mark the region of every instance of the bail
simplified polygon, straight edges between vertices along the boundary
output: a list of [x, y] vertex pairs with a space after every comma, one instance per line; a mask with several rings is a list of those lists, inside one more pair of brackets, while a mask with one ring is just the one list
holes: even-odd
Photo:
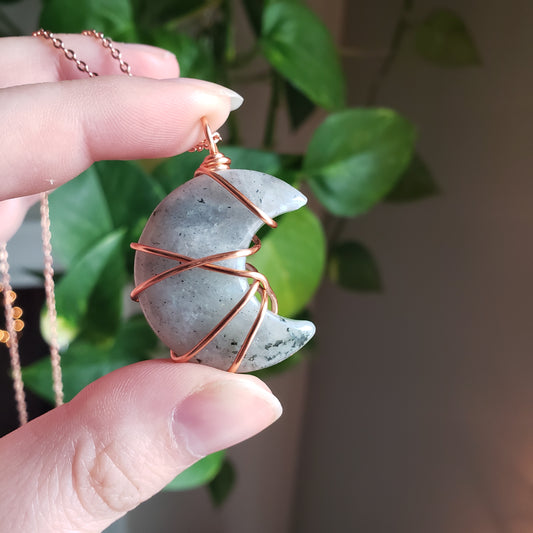
[[210, 172], [215, 172], [230, 169], [231, 159], [227, 157], [219, 151], [216, 143], [222, 139], [218, 133], [213, 134], [205, 116], [201, 120], [205, 136], [203, 143], [193, 149], [196, 151], [200, 151], [203, 149], [208, 149], [209, 153], [195, 173], [194, 177]]

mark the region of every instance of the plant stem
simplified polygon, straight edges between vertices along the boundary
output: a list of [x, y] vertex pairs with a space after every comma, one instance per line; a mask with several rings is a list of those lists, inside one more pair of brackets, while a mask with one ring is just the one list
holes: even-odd
[[241, 69], [247, 67], [251, 63], [258, 57], [260, 49], [258, 42], [256, 41], [252, 47], [248, 50], [239, 54], [236, 54], [229, 65], [229, 68], [234, 69]]
[[18, 36], [23, 34], [22, 30], [10, 19], [4, 11], [0, 9], [0, 21], [6, 28], [10, 35], [14, 36]]
[[341, 217], [336, 216], [328, 213], [325, 218], [324, 222], [327, 239], [327, 252], [328, 256], [332, 254], [333, 249], [336, 245], [340, 239], [342, 233], [345, 228], [348, 219]]
[[[366, 101], [366, 106], [371, 106], [376, 104], [379, 92], [391, 69], [396, 59], [405, 34], [409, 26], [409, 18], [413, 8], [414, 0], [403, 0], [400, 14], [398, 19], [387, 51], [374, 79], [372, 80]], [[350, 219], [337, 217], [328, 213], [325, 220], [328, 238], [328, 253], [330, 253], [338, 242], [349, 220]]]
[[178, 29], [181, 26], [185, 26], [191, 24], [194, 20], [203, 18], [207, 12], [215, 10], [219, 8], [223, 0], [211, 0], [204, 4], [203, 4], [184, 15], [176, 17], [168, 21], [163, 27], [170, 31]]
[[403, 0], [401, 12], [398, 19], [385, 57], [379, 68], [375, 77], [371, 84], [366, 101], [367, 106], [375, 105], [379, 92], [384, 81], [388, 75], [397, 55], [406, 32], [409, 26], [409, 17], [413, 8], [414, 0]]
[[[222, 84], [230, 88], [232, 84], [229, 73], [229, 65], [234, 61], [236, 52], [235, 47], [234, 15], [231, 0], [223, 0], [220, 7], [223, 15], [223, 23], [224, 30], [223, 45], [224, 49], [221, 58], [223, 63], [221, 70]], [[227, 123], [228, 131], [228, 143], [235, 145], [240, 144], [240, 133], [239, 124], [236, 115], [230, 113]]]
[[278, 74], [272, 71], [271, 80], [271, 91], [264, 136], [263, 143], [263, 148], [268, 149], [272, 149], [274, 145], [275, 128], [277, 120], [277, 113], [280, 101], [280, 84], [281, 80]]

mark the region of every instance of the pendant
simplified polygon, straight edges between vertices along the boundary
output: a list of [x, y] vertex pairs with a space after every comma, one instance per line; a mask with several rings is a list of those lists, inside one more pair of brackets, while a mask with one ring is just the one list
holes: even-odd
[[267, 174], [249, 170], [229, 169], [229, 159], [219, 152], [205, 119], [203, 123], [210, 154], [191, 180], [176, 189], [157, 206], [148, 221], [138, 243], [131, 244], [136, 251], [134, 274], [136, 286], [131, 295], [140, 305], [149, 324], [164, 344], [168, 346], [175, 361], [193, 361], [229, 371], [250, 372], [271, 366], [284, 360], [304, 346], [316, 332], [312, 322], [286, 318], [278, 315], [276, 298], [266, 278], [245, 261], [260, 249], [260, 242], [255, 234], [264, 222], [275, 228], [274, 217], [301, 208], [307, 201], [306, 197], [287, 183]]

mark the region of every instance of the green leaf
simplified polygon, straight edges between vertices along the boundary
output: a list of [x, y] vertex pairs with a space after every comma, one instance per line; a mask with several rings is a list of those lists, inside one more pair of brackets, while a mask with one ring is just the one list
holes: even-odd
[[282, 154], [261, 150], [232, 146], [223, 146], [223, 153], [232, 160], [231, 167], [235, 169], [247, 169], [262, 172], [279, 178], [294, 186], [295, 186], [299, 178], [298, 171], [301, 167], [302, 158], [298, 155], [288, 154]]
[[152, 174], [154, 178], [161, 186], [167, 195], [174, 190], [174, 189], [183, 184], [193, 177], [195, 172], [202, 162], [206, 154], [201, 152], [187, 152], [167, 159], [154, 170]]
[[67, 324], [76, 331], [80, 330], [81, 323], [87, 311], [89, 299], [110, 259], [121, 246], [123, 235], [122, 230], [111, 233], [100, 241], [75, 263], [71, 267], [57, 284], [55, 290], [57, 314]]
[[66, 269], [77, 260], [99, 241], [113, 230], [113, 223], [96, 168], [92, 166], [75, 179], [63, 185], [54, 191], [49, 197], [51, 222], [52, 242], [54, 253]]
[[278, 295], [279, 313], [283, 316], [293, 316], [304, 308], [313, 296], [321, 281], [325, 260], [325, 238], [321, 224], [317, 217], [307, 207], [303, 207], [297, 211], [285, 214], [278, 219], [278, 227], [268, 232], [262, 241], [262, 248], [257, 254], [250, 258], [250, 262], [261, 272], [266, 275], [274, 291]]
[[[129, 272], [133, 273], [134, 253], [128, 245], [132, 242], [137, 241], [150, 215], [154, 209], [165, 196], [165, 190], [159, 183], [145, 172], [138, 163], [126, 161], [100, 161], [93, 166], [105, 199], [107, 210], [111, 218], [113, 228], [125, 230], [124, 246], [121, 252], [126, 259], [126, 264]], [[113, 282], [113, 278], [108, 276], [108, 280]]]
[[175, 54], [179, 61], [180, 71], [180, 77], [195, 78], [211, 81], [215, 81], [215, 70], [214, 59], [207, 39], [200, 37], [193, 39], [185, 34], [159, 29], [151, 35], [151, 44], [168, 50]]
[[126, 161], [103, 161], [95, 163], [94, 168], [96, 173], [107, 204], [107, 209], [111, 217], [113, 228], [126, 230], [126, 239], [131, 242], [139, 237], [139, 225], [142, 228], [155, 207], [165, 197], [165, 191], [156, 180], [147, 175], [137, 163]]
[[[101, 347], [80, 339], [73, 342], [62, 355], [62, 365], [65, 400], [69, 401], [89, 383], [116, 369], [148, 358], [156, 343], [155, 337], [143, 317], [136, 316], [123, 323], [112, 347]], [[23, 373], [24, 380], [29, 389], [51, 402], [54, 400], [50, 361], [47, 357], [24, 368]]]
[[[123, 237], [111, 254], [99, 277], [94, 289], [90, 294], [86, 312], [81, 325], [86, 338], [98, 343], [107, 341], [115, 335], [121, 323], [124, 295], [124, 289], [127, 279], [124, 257], [125, 245]], [[123, 234], [121, 230], [116, 231]]]
[[354, 216], [366, 212], [382, 199], [392, 188], [404, 171], [412, 158], [415, 139], [415, 129], [406, 119], [393, 110], [380, 108], [356, 108], [329, 115], [314, 133], [304, 159], [304, 172], [308, 177], [312, 189], [322, 204], [332, 213], [338, 216]]
[[225, 155], [231, 159], [231, 168], [238, 169], [247, 169], [261, 172], [279, 177], [282, 170], [282, 162], [281, 157], [278, 153], [261, 150], [232, 146], [225, 146], [221, 149]]
[[252, 149], [233, 146], [225, 146], [223, 149], [224, 154], [232, 160], [231, 167], [235, 169], [247, 169], [262, 172], [277, 177], [297, 188], [301, 177], [301, 169], [303, 158], [300, 154], [283, 154], [262, 150]]
[[433, 178], [429, 169], [424, 161], [416, 154], [415, 154], [406, 170], [402, 175], [394, 187], [385, 198], [388, 202], [397, 202], [412, 201], [425, 198], [439, 193], [439, 189]]
[[481, 64], [481, 59], [471, 34], [465, 23], [457, 13], [447, 8], [433, 10], [416, 29], [415, 38], [415, 46], [419, 54], [425, 59], [439, 66], [446, 67], [456, 67], [477, 65]]
[[116, 337], [114, 345], [111, 351], [113, 355], [123, 359], [131, 356], [136, 360], [142, 360], [148, 358], [153, 350], [157, 347], [158, 343], [157, 338], [145, 318], [141, 313], [130, 317], [122, 324]]
[[225, 452], [221, 451], [209, 455], [199, 460], [180, 474], [163, 489], [169, 491], [177, 491], [193, 489], [209, 483], [215, 478], [220, 471], [224, 462]]
[[78, 0], [75, 4], [70, 0], [47, 0], [43, 4], [39, 24], [50, 31], [58, 33], [78, 33], [84, 30], [94, 28], [117, 41], [127, 41], [136, 40], [136, 35], [131, 6], [129, 0]]
[[151, 212], [165, 195], [165, 190], [157, 181], [146, 174], [137, 163], [122, 161], [102, 161], [95, 164], [75, 179], [59, 188], [50, 195], [50, 204], [51, 222], [54, 252], [67, 269], [104, 237], [116, 229], [125, 229], [123, 255], [129, 258], [130, 268], [133, 260], [133, 253], [129, 248], [129, 242], [137, 240]]
[[213, 502], [216, 506], [220, 506], [227, 498], [231, 492], [236, 482], [236, 471], [231, 462], [226, 458], [222, 465], [218, 474], [209, 484], [209, 491]]
[[[296, 155], [282, 154], [266, 151], [233, 146], [222, 146], [222, 152], [231, 159], [231, 168], [236, 169], [248, 169], [266, 173], [278, 177], [294, 186], [297, 179], [296, 171], [301, 165], [301, 157]], [[195, 172], [207, 154], [201, 152], [191, 153], [187, 152], [177, 156], [167, 159], [153, 171], [153, 177], [165, 191], [166, 195], [193, 177]]]
[[329, 31], [318, 17], [306, 6], [290, 2], [279, 2], [268, 5], [263, 14], [261, 44], [264, 55], [272, 66], [314, 103], [328, 110], [337, 110], [345, 106], [345, 81], [336, 49]]
[[377, 265], [369, 250], [363, 244], [353, 241], [348, 241], [338, 245], [332, 250], [328, 266], [328, 277], [337, 284], [344, 288], [355, 291], [380, 291], [382, 287], [381, 279]]

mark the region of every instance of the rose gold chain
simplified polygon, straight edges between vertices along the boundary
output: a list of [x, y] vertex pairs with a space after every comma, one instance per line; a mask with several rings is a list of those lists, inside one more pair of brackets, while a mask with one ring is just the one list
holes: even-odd
[[43, 269], [46, 301], [48, 311], [49, 337], [49, 343], [53, 385], [56, 406], [62, 405], [64, 400], [62, 377], [61, 358], [59, 348], [55, 291], [54, 273], [51, 238], [48, 193], [41, 193], [41, 201], [40, 208], [42, 240], [43, 247], [44, 265]]
[[[56, 406], [62, 405], [64, 397], [62, 378], [61, 359], [59, 349], [55, 292], [54, 274], [51, 239], [48, 194], [44, 192], [41, 196], [41, 225], [44, 261], [44, 282], [50, 331], [50, 337], [49, 341], [54, 393]], [[0, 274], [2, 274], [2, 288], [4, 292], [4, 305], [6, 321], [6, 326], [9, 336], [9, 348], [17, 408], [21, 425], [27, 422], [28, 418], [21, 368], [17, 334], [14, 325], [13, 307], [9, 296], [10, 288], [8, 257], [6, 243], [0, 243]], [[90, 77], [95, 77], [99, 74], [92, 71], [86, 62], [78, 58], [75, 52], [71, 49], [67, 48], [62, 40], [51, 32], [41, 29], [33, 33], [33, 36], [50, 40], [55, 48], [62, 51], [65, 58], [74, 62], [79, 70], [86, 73]], [[93, 37], [101, 42], [102, 46], [110, 51], [112, 58], [118, 61], [121, 72], [132, 77], [130, 65], [122, 58], [122, 54], [104, 34], [95, 30], [87, 30], [82, 33], [87, 36]]]
[[28, 420], [28, 415], [22, 376], [19, 351], [18, 346], [18, 338], [15, 326], [13, 303], [11, 297], [12, 290], [10, 282], [8, 256], [7, 247], [5, 242], [0, 242], [0, 265], [1, 283], [3, 295], [6, 327], [9, 337], [7, 344], [9, 351], [12, 376], [19, 421], [20, 425], [25, 424]]
[[127, 62], [123, 60], [121, 52], [114, 45], [112, 40], [104, 36], [104, 34], [93, 29], [94, 30], [86, 30], [82, 32], [83, 35], [93, 37], [101, 42], [102, 46], [110, 51], [112, 58], [118, 61], [121, 72], [131, 77], [132, 75], [130, 66]]
[[[41, 28], [32, 34], [35, 37], [42, 37], [47, 40], [51, 41], [54, 47], [63, 52], [65, 58], [74, 62], [79, 70], [86, 73], [90, 77], [95, 77], [99, 75], [98, 73], [91, 71], [86, 62], [79, 59], [76, 54], [72, 49], [68, 49], [60, 38], [56, 37], [53, 33]], [[81, 35], [93, 37], [100, 41], [103, 47], [109, 50], [113, 59], [117, 60], [121, 71], [129, 76], [132, 76], [130, 64], [123, 60], [121, 52], [114, 45], [111, 39], [104, 36], [104, 34], [95, 30], [84, 30]]]

